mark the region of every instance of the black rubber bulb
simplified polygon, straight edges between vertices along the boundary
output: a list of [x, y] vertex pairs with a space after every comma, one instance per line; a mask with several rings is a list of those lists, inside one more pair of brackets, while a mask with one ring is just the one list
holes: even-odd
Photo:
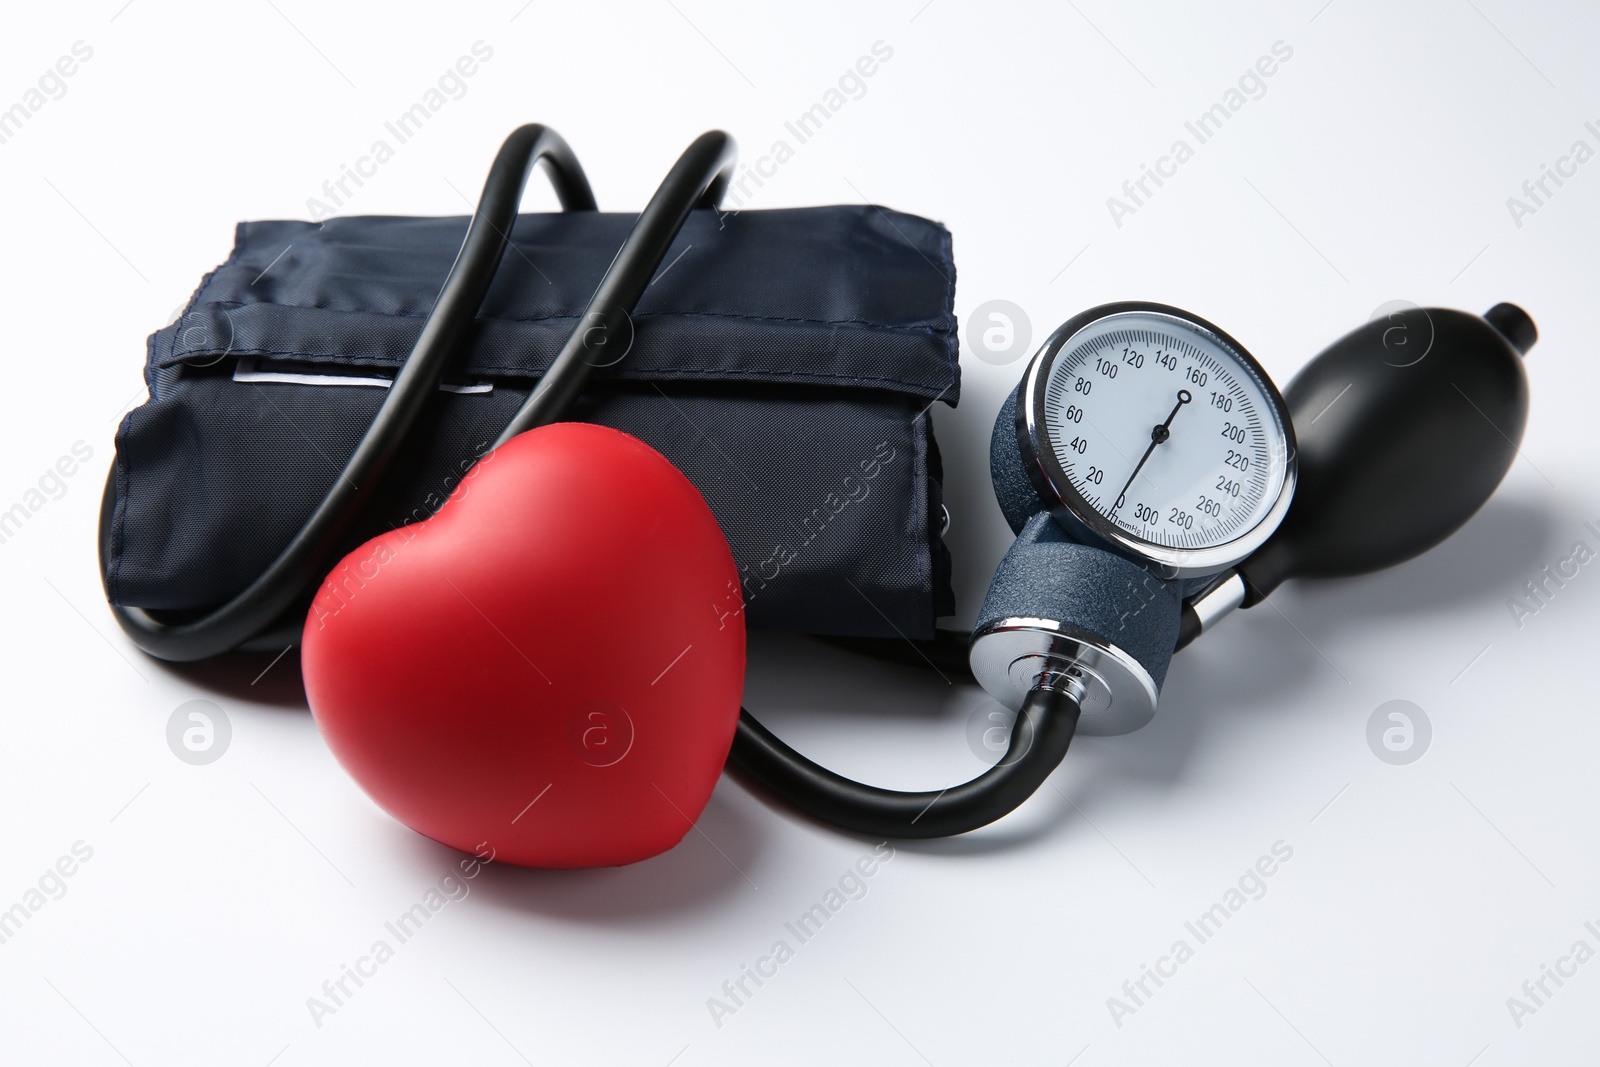
[[1247, 583], [1244, 607], [1259, 602], [1287, 578], [1356, 575], [1397, 564], [1433, 547], [1462, 526], [1489, 498], [1515, 460], [1528, 415], [1528, 385], [1521, 358], [1538, 338], [1533, 321], [1521, 308], [1502, 302], [1481, 317], [1457, 310], [1411, 308], [1361, 326], [1322, 351], [1284, 389], [1297, 438], [1299, 479], [1291, 506], [1276, 534], [1237, 568]]

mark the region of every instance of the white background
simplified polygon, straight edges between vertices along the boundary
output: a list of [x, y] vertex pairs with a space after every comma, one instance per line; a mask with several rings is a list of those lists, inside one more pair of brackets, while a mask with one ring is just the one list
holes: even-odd
[[[1507, 601], [1600, 521], [1593, 248], [1600, 215], [1600, 162], [1590, 162], [1519, 228], [1505, 202], [1600, 120], [1599, 14], [1588, 5], [1475, 0], [1177, 4], [809, 3], [784, 12], [720, 0], [652, 0], [624, 7], [506, 0], [470, 5], [101, 1], [14, 8], [0, 43], [0, 106], [10, 106], [79, 39], [94, 55], [0, 152], [7, 340], [0, 507], [12, 505], [79, 439], [95, 456], [0, 552], [5, 638], [0, 909], [17, 902], [79, 840], [94, 854], [0, 951], [0, 1057], [9, 1063], [137, 1064], [486, 1063], [727, 1064], [1577, 1064], [1595, 1062], [1600, 961], [1586, 964], [1518, 1027], [1506, 1004], [1600, 920], [1594, 667], [1600, 565], [1590, 564], [1519, 629]], [[724, 777], [698, 827], [676, 850], [633, 868], [567, 873], [488, 869], [319, 1028], [306, 1005], [458, 860], [385, 817], [335, 765], [306, 711], [293, 660], [240, 659], [176, 670], [140, 656], [104, 611], [95, 563], [95, 515], [117, 418], [140, 399], [143, 344], [227, 252], [236, 219], [292, 218], [479, 39], [494, 56], [344, 209], [356, 213], [464, 214], [502, 135], [524, 120], [554, 125], [583, 157], [603, 208], [637, 210], [681, 148], [704, 128], [727, 128], [753, 160], [880, 40], [894, 55], [746, 207], [873, 201], [942, 220], [954, 232], [959, 316], [996, 297], [1025, 307], [1038, 339], [1074, 312], [1109, 299], [1154, 299], [1190, 308], [1232, 331], [1280, 381], [1389, 299], [1482, 310], [1503, 299], [1525, 305], [1543, 334], [1529, 359], [1534, 411], [1522, 456], [1485, 510], [1442, 548], [1381, 576], [1286, 589], [1176, 658], [1155, 723], [1130, 737], [1080, 739], [1046, 789], [1005, 822], [957, 841], [902, 846], [849, 904], [719, 1028], [706, 1006], [874, 844], [806, 822]], [[846, 773], [904, 788], [934, 788], [982, 769], [966, 731], [993, 708], [978, 690], [761, 635], [753, 640], [747, 702], [795, 745]], [[990, 366], [965, 355], [961, 407], [938, 412], [965, 622], [1006, 542], [985, 472], [990, 421], [1024, 365]], [[1294, 55], [1145, 207], [1115, 226], [1105, 203], [1281, 39]], [[1294, 852], [1250, 903], [1118, 1027], [1107, 1004], [1279, 840]], [[166, 746], [167, 717], [193, 698], [214, 700], [232, 720], [232, 747], [212, 766], [186, 766]], [[1432, 745], [1420, 762], [1391, 767], [1367, 747], [1367, 718], [1389, 699], [1412, 700], [1432, 721]]]

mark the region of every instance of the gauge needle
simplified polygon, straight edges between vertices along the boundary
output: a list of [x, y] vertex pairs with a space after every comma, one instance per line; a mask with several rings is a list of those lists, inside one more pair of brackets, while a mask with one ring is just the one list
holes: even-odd
[[1126, 493], [1158, 445], [1162, 444], [1170, 438], [1170, 427], [1175, 417], [1182, 408], [1192, 400], [1192, 394], [1187, 390], [1179, 390], [1177, 394], [1177, 403], [1164, 421], [1154, 426], [1151, 432], [1151, 442], [1134, 468], [1111, 510], [1113, 514], [1124, 502]]

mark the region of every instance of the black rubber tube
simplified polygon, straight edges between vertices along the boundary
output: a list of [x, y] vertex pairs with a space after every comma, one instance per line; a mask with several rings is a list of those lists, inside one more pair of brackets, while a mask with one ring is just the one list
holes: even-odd
[[435, 393], [448, 360], [472, 324], [504, 252], [526, 182], [538, 163], [545, 163], [564, 210], [596, 210], [596, 201], [576, 155], [558, 133], [531, 123], [514, 130], [497, 153], [459, 253], [412, 350], [357, 448], [315, 511], [271, 565], [232, 600], [198, 618], [168, 623], [138, 608], [110, 605], [120, 626], [145, 653], [170, 661], [196, 661], [233, 649], [270, 626], [324, 576], [344, 538], [379, 483], [423, 407]]
[[775, 795], [823, 821], [863, 834], [900, 838], [936, 838], [964, 833], [991, 823], [1019, 806], [1040, 787], [1065, 756], [1076, 728], [1080, 710], [1077, 701], [1063, 691], [1043, 687], [1029, 692], [1012, 728], [1008, 749], [1002, 760], [973, 780], [938, 791], [896, 791], [862, 784], [829, 771], [793, 750], [742, 709], [730, 757], [734, 764]]
[[699, 136], [681, 155], [638, 218], [618, 254], [597, 287], [576, 328], [530, 394], [496, 440], [496, 446], [525, 431], [562, 419], [597, 366], [608, 366], [622, 359], [633, 338], [630, 314], [693, 208], [716, 208], [731, 179], [736, 159], [736, 143], [723, 131], [709, 131]]

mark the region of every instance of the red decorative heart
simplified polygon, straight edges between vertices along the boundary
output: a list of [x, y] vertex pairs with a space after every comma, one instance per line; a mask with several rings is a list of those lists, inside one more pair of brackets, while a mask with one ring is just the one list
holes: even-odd
[[433, 518], [376, 537], [345, 558], [327, 577], [309, 613], [303, 640], [303, 677], [313, 713], [334, 756], [383, 809], [421, 834], [448, 845], [522, 866], [563, 868], [620, 865], [656, 855], [680, 841], [705, 806], [729, 751], [738, 716], [745, 664], [745, 636], [738, 573], [723, 533], [698, 491], [665, 457], [632, 436], [596, 425], [565, 423], [528, 431], [481, 458]]

